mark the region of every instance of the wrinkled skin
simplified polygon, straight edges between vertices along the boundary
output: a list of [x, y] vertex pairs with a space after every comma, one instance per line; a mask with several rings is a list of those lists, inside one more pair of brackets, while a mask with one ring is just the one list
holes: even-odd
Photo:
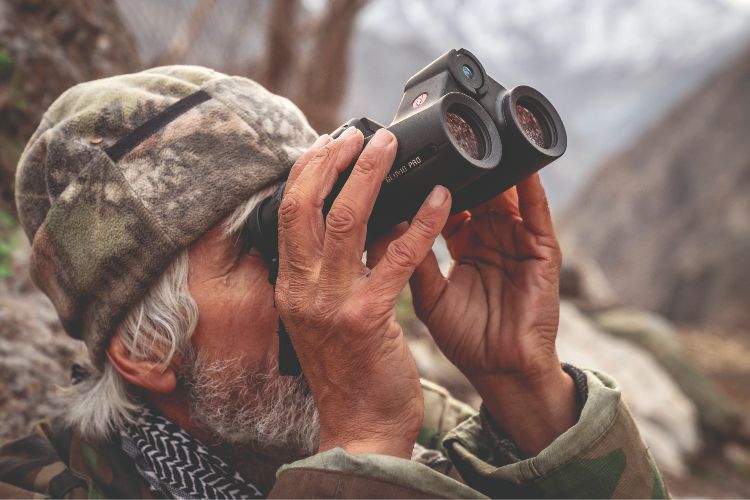
[[[555, 349], [559, 307], [558, 284], [561, 258], [544, 192], [536, 174], [483, 206], [447, 219], [450, 206], [449, 192], [437, 186], [411, 223], [403, 225], [370, 248], [367, 265], [362, 264], [366, 225], [380, 185], [395, 157], [396, 138], [384, 130], [380, 147], [374, 138], [358, 158], [354, 171], [333, 205], [324, 224], [321, 208], [339, 173], [354, 160], [363, 143], [358, 131], [334, 141], [324, 137], [293, 167], [279, 213], [280, 272], [276, 292], [277, 307], [286, 324], [319, 409], [321, 418], [321, 450], [340, 445], [352, 453], [383, 453], [407, 457], [419, 428], [423, 411], [416, 368], [395, 318], [396, 298], [411, 276], [416, 310], [445, 354], [464, 372], [482, 396], [489, 411], [527, 454], [537, 453], [576, 421], [573, 381], [561, 370]], [[430, 248], [442, 229], [455, 263], [447, 279], [442, 276]]]
[[370, 142], [359, 157], [350, 177], [332, 206], [324, 225], [321, 208], [340, 172], [347, 167], [362, 147], [362, 133], [354, 132], [328, 143], [324, 136], [321, 149], [303, 157], [292, 169], [279, 212], [279, 243], [280, 267], [276, 290], [276, 305], [288, 329], [319, 410], [321, 422], [320, 449], [343, 447], [353, 453], [378, 453], [409, 457], [422, 420], [423, 406], [418, 374], [395, 314], [396, 299], [416, 267], [427, 254], [447, 219], [450, 205], [448, 190], [438, 187], [424, 205], [407, 231], [389, 244], [377, 266], [369, 270], [362, 262], [367, 221], [382, 181], [395, 156], [396, 140], [390, 133], [381, 133]]
[[451, 217], [442, 233], [454, 262], [446, 279], [440, 273], [433, 253], [420, 265], [411, 281], [416, 311], [446, 355], [470, 380], [495, 418], [528, 454], [535, 454], [575, 422], [574, 391], [572, 380], [562, 372], [554, 345], [559, 323], [559, 279], [562, 256], [554, 231], [546, 198], [537, 173], [494, 199], [476, 208]]

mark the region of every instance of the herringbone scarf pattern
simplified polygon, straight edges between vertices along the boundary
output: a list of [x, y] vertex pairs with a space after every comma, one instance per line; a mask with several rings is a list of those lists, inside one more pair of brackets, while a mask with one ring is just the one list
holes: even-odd
[[232, 470], [225, 462], [213, 454], [203, 445], [174, 423], [146, 409], [134, 424], [121, 431], [122, 448], [134, 461], [137, 470], [147, 481], [155, 493], [176, 498], [192, 499], [205, 498], [264, 498], [258, 488], [244, 480], [237, 472]]

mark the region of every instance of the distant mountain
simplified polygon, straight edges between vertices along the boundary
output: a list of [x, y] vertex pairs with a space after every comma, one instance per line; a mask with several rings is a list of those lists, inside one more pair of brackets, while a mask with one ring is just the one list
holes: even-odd
[[344, 111], [345, 117], [366, 115], [387, 123], [392, 118], [406, 78], [450, 48], [466, 47], [481, 59], [489, 73], [505, 86], [528, 84], [545, 93], [560, 112], [568, 128], [569, 146], [566, 156], [542, 172], [554, 208], [563, 206], [607, 155], [624, 146], [679, 99], [732, 58], [750, 33], [750, 4], [736, 0], [571, 0], [560, 1], [540, 0], [411, 0], [407, 1], [375, 0], [361, 15], [352, 53], [352, 78]]
[[[625, 145], [689, 91], [729, 60], [750, 34], [750, 0], [372, 0], [360, 14], [350, 49], [351, 71], [340, 78], [351, 78], [341, 120], [362, 115], [386, 123], [392, 119], [405, 82], [412, 74], [450, 48], [467, 48], [481, 59], [489, 73], [506, 86], [529, 84], [546, 94], [559, 110], [568, 129], [569, 145], [566, 156], [542, 172], [554, 208], [561, 208], [607, 154]], [[232, 71], [257, 59], [264, 49], [266, 21], [271, 0], [216, 0], [207, 22], [191, 42], [183, 62]], [[198, 0], [117, 0], [118, 7], [135, 37], [144, 63], [153, 62], [168, 46], [189, 17]], [[326, 6], [323, 0], [300, 0], [306, 10], [315, 12]]]
[[658, 311], [677, 321], [713, 323], [747, 328], [750, 323], [750, 169], [750, 50], [746, 50], [737, 60], [679, 103], [665, 116], [633, 142], [631, 146], [605, 163], [579, 195], [563, 221], [564, 232], [576, 238], [579, 248], [586, 250], [600, 263], [615, 289], [625, 301]]

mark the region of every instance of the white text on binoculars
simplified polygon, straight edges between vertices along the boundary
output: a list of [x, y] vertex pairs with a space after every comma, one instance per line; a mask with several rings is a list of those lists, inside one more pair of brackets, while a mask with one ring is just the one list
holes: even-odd
[[404, 164], [399, 168], [389, 173], [385, 178], [385, 182], [389, 183], [395, 180], [406, 173], [414, 167], [422, 163], [422, 159], [419, 155], [413, 159], [408, 162], [409, 163]]

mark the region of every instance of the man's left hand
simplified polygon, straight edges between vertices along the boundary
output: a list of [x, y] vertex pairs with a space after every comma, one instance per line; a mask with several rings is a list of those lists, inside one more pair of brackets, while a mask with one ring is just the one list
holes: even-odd
[[[559, 279], [561, 255], [546, 198], [537, 173], [497, 197], [471, 210], [454, 215], [448, 221], [442, 232], [454, 262], [447, 278], [441, 274], [434, 254], [430, 252], [410, 280], [416, 314], [425, 324], [443, 352], [467, 377], [481, 395], [485, 405], [495, 420], [514, 440], [527, 455], [535, 455], [576, 422], [577, 414], [573, 380], [562, 371], [555, 349], [559, 318]], [[380, 250], [375, 248], [374, 259]]]

